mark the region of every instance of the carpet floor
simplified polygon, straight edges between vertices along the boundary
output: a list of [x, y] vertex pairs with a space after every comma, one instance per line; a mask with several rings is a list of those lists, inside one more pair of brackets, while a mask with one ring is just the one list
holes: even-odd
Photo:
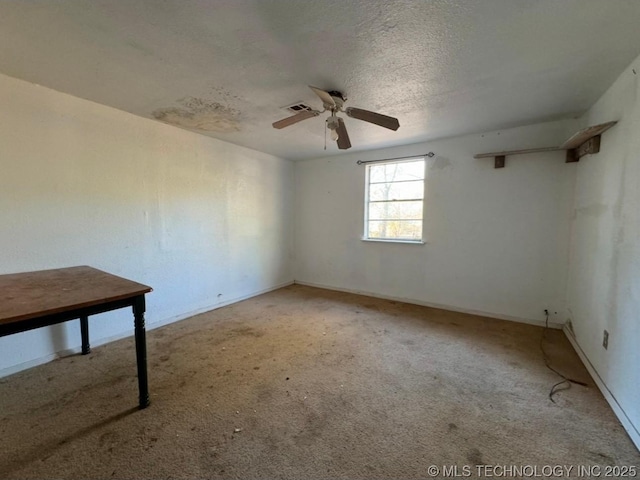
[[138, 411], [134, 340], [129, 338], [98, 347], [87, 356], [74, 355], [0, 379], [0, 478], [108, 479], [303, 478], [424, 478], [452, 476], [452, 466], [474, 478], [488, 476], [475, 466], [572, 466], [569, 478], [576, 476], [578, 466], [640, 465], [640, 456], [561, 331], [547, 331], [546, 349], [554, 367], [587, 384], [558, 392], [552, 403], [547, 396], [558, 377], [545, 367], [539, 344], [543, 328], [355, 295], [295, 285], [147, 332], [151, 407]]

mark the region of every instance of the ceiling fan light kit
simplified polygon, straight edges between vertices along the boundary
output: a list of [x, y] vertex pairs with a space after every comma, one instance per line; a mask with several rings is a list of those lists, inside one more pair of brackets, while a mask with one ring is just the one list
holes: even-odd
[[337, 141], [339, 137], [337, 130], [339, 126], [339, 124], [338, 117], [333, 114], [331, 116], [327, 118], [326, 123], [326, 127], [331, 131], [330, 136], [333, 141]]
[[322, 111], [316, 110], [304, 110], [294, 115], [275, 122], [271, 125], [277, 129], [281, 129], [305, 120], [317, 116], [325, 112], [330, 112], [330, 116], [325, 121], [326, 127], [330, 132], [331, 139], [337, 143], [339, 149], [344, 150], [351, 148], [351, 144], [344, 120], [336, 114], [343, 111], [349, 117], [377, 125], [389, 129], [396, 131], [399, 127], [399, 122], [397, 118], [366, 110], [352, 107], [343, 108], [347, 99], [341, 92], [335, 91], [327, 91], [311, 86], [308, 87], [321, 99], [324, 108]]

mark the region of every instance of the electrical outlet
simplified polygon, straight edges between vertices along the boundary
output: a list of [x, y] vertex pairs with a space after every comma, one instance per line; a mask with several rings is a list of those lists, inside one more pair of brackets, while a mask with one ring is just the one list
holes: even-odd
[[607, 330], [604, 330], [603, 335], [603, 340], [602, 344], [605, 349], [608, 349], [608, 342], [609, 334]]

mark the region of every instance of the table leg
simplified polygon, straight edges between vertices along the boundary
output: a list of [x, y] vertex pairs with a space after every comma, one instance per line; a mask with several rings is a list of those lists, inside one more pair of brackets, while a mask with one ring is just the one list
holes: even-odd
[[81, 334], [82, 350], [82, 354], [85, 355], [89, 354], [91, 350], [89, 342], [89, 336], [88, 317], [83, 315], [80, 319]]
[[147, 366], [146, 343], [145, 318], [144, 319], [145, 305], [144, 294], [135, 300], [133, 306], [135, 333], [135, 338], [137, 365], [139, 392], [139, 409], [145, 409], [150, 403], [148, 387]]

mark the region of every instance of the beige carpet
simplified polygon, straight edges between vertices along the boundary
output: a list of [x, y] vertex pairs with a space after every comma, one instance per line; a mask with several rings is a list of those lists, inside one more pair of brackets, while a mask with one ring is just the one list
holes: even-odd
[[588, 383], [588, 387], [575, 386], [556, 395], [555, 405], [546, 397], [557, 377], [545, 367], [538, 347], [542, 328], [307, 287], [292, 286], [147, 333], [152, 406], [138, 412], [133, 339], [127, 339], [94, 349], [90, 356], [72, 356], [0, 380], [0, 478], [389, 478], [429, 478], [429, 465], [471, 467], [476, 478], [475, 465], [639, 465], [640, 456], [561, 332], [551, 330], [547, 349], [556, 367]]

